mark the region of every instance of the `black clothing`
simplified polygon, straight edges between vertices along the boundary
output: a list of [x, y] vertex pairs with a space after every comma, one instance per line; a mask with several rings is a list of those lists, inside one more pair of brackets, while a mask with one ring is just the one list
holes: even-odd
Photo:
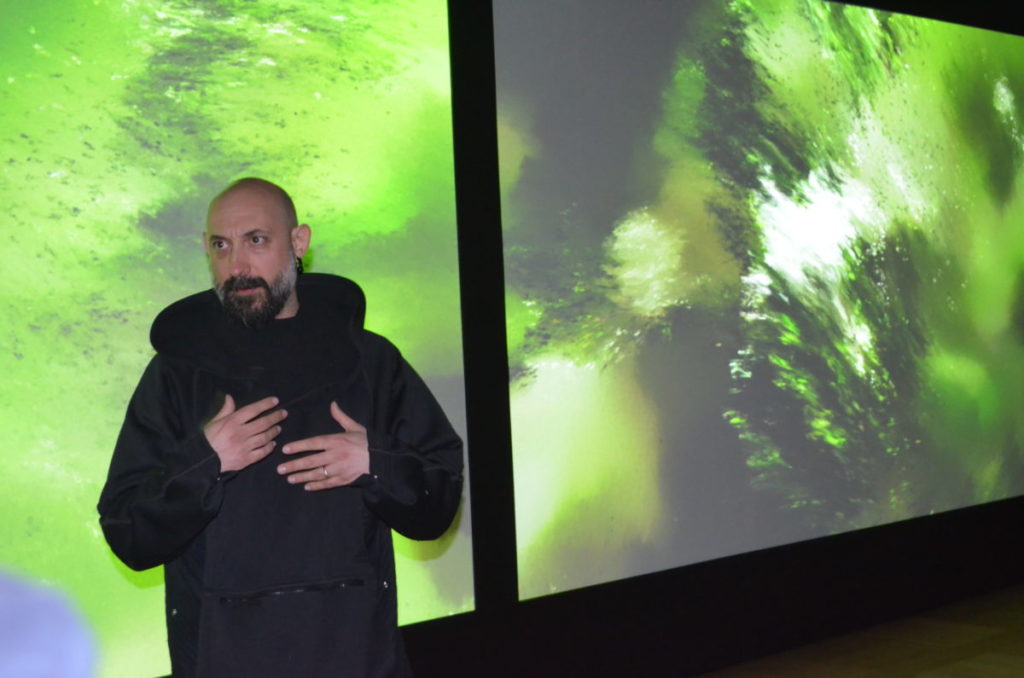
[[[451, 523], [461, 495], [462, 446], [425, 384], [387, 340], [362, 328], [364, 297], [355, 283], [335, 276], [304, 274], [298, 279], [299, 313], [254, 332], [229, 319], [212, 290], [188, 297], [161, 311], [150, 332], [156, 353], [131, 399], [99, 504], [101, 526], [113, 551], [134, 570], [165, 564], [168, 639], [175, 678], [398, 676], [409, 673], [398, 629], [391, 528], [413, 539], [438, 538]], [[371, 471], [349, 486], [314, 492], [289, 484], [275, 469], [286, 458], [279, 450], [287, 442], [342, 430], [328, 412], [331, 400], [368, 430]], [[238, 407], [273, 394], [287, 411], [273, 454], [241, 471], [221, 473], [219, 459], [203, 435], [203, 426], [220, 408], [229, 393]]]

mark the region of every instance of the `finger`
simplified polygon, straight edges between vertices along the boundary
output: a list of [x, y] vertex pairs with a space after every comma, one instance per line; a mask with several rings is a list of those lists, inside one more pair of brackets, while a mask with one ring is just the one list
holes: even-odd
[[282, 449], [283, 454], [293, 454], [308, 451], [318, 451], [325, 450], [331, 443], [335, 436], [339, 436], [342, 434], [325, 434], [327, 435], [316, 436], [287, 443]]
[[[326, 466], [331, 461], [328, 454], [324, 453], [310, 455], [281, 464], [277, 468], [278, 473], [282, 475], [294, 474], [312, 470], [322, 474], [322, 467]], [[309, 477], [311, 481], [315, 477]]]
[[331, 413], [333, 418], [347, 431], [366, 431], [365, 427], [360, 424], [345, 413], [335, 401], [331, 401]]
[[254, 463], [259, 461], [270, 455], [276, 445], [276, 441], [271, 440], [271, 441], [264, 445], [251, 451], [250, 454], [252, 458], [250, 463]]
[[279, 402], [277, 397], [270, 396], [254, 402], [238, 409], [235, 413], [244, 422], [248, 422], [254, 419], [262, 413], [276, 406]]
[[231, 394], [225, 394], [225, 398], [219, 411], [214, 415], [213, 420], [221, 419], [231, 414], [235, 409], [235, 404]]
[[280, 426], [275, 426], [255, 435], [250, 438], [251, 443], [260, 447], [274, 440], [279, 435], [282, 430]]
[[333, 483], [335, 479], [330, 476], [324, 476], [323, 471], [323, 467], [318, 467], [313, 470], [292, 474], [287, 477], [287, 482], [294, 485], [315, 483], [324, 484]]
[[324, 480], [319, 480], [312, 482], [307, 482], [304, 487], [304, 490], [309, 491], [319, 491], [329, 489], [340, 485], [332, 478]]
[[280, 409], [256, 418], [244, 424], [245, 431], [251, 435], [254, 435], [273, 428], [287, 417], [287, 410]]

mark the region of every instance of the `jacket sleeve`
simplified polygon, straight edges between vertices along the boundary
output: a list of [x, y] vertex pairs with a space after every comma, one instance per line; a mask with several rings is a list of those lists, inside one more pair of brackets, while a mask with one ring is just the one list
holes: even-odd
[[[463, 446], [440, 406], [421, 378], [391, 344], [387, 344], [382, 360], [388, 369], [377, 371], [375, 377], [385, 382], [374, 386], [377, 397], [376, 408], [382, 408], [383, 416], [374, 415], [375, 426], [367, 430], [370, 455], [370, 477], [356, 483], [364, 486], [366, 505], [390, 527], [408, 538], [421, 540], [439, 538], [449, 527], [459, 506], [462, 490]], [[383, 396], [388, 402], [379, 402]]]
[[140, 570], [163, 564], [177, 557], [218, 512], [223, 493], [219, 459], [200, 430], [182, 430], [181, 390], [159, 355], [151, 361], [132, 397], [116, 444], [107, 479], [99, 500], [100, 525], [112, 550], [129, 567]]

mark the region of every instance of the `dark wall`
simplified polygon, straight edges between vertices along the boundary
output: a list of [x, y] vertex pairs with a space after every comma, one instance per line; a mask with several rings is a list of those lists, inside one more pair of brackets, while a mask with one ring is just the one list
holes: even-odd
[[1024, 499], [1014, 499], [934, 516], [717, 560], [637, 578], [406, 627], [409, 653], [419, 676], [553, 676], [557, 675], [688, 676], [811, 642], [1020, 582], [1024, 556], [1019, 536], [1024, 512]]
[[[491, 4], [483, 0], [450, 0], [456, 169], [473, 528], [476, 612], [405, 627], [408, 651], [419, 676], [608, 675], [692, 675], [1016, 583], [1024, 579], [1024, 554], [1019, 528], [1024, 522], [1024, 497], [732, 557], [521, 603], [517, 602], [514, 507], [504, 322], [500, 206], [498, 190]], [[935, 1], [859, 3], [876, 7], [1024, 35], [1024, 22], [1010, 20], [999, 8], [961, 2], [947, 4]]]

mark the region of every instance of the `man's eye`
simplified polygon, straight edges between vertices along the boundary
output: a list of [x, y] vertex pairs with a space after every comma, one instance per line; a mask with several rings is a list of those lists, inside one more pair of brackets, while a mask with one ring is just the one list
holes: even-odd
[[263, 244], [266, 240], [265, 236], [256, 235], [251, 237], [251, 242], [254, 244]]
[[214, 249], [221, 250], [225, 249], [227, 245], [224, 241], [213, 241], [212, 246]]

